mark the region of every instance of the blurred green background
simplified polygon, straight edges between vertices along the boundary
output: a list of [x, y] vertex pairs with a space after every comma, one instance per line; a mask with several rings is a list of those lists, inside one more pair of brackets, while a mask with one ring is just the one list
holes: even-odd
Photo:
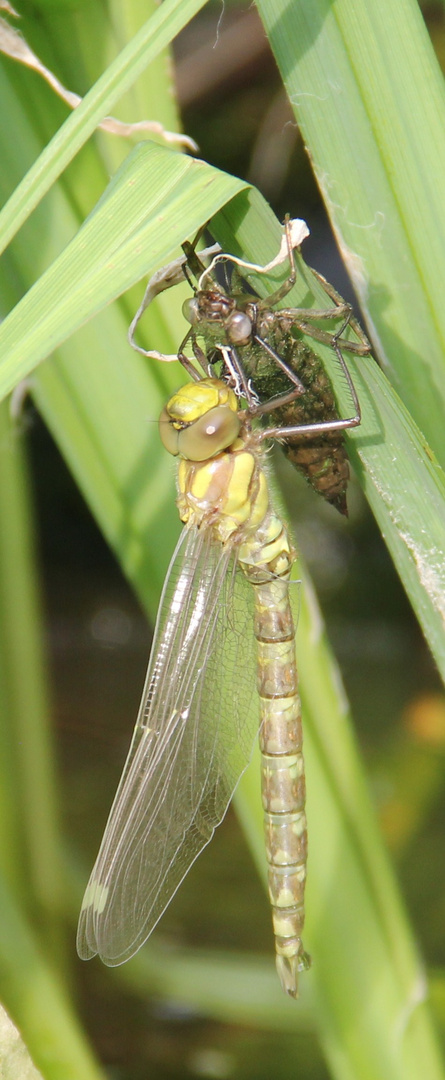
[[[17, 742], [24, 751], [23, 791], [12, 785], [18, 752], [4, 728], [0, 838], [3, 842], [2, 871], [81, 1020], [102, 1067], [81, 1063], [44, 1066], [45, 1051], [38, 1063], [44, 1074], [58, 1078], [103, 1075], [120, 1080], [202, 1077], [243, 1080], [320, 1080], [332, 1076], [364, 1077], [326, 1051], [330, 1032], [317, 1033], [309, 976], [298, 1005], [278, 1006], [267, 899], [233, 809], [181, 888], [156, 931], [149, 958], [110, 972], [96, 961], [85, 966], [74, 955], [74, 927], [81, 894], [98, 845], [120, 773], [138, 705], [150, 644], [150, 629], [132, 591], [97, 526], [37, 407], [43, 389], [34, 383], [12, 421], [4, 406], [0, 444], [3, 492], [0, 508], [4, 545], [2, 645], [6, 671], [16, 634], [18, 653], [18, 690], [4, 674], [3, 693], [5, 711], [15, 693], [27, 711], [27, 691], [51, 717], [51, 731], [30, 734], [25, 721]], [[273, 455], [288, 514], [316, 588], [350, 703], [374, 804], [419, 946], [432, 979], [433, 1009], [442, 1041], [445, 1033], [445, 859], [445, 697], [435, 665], [359, 485], [352, 476], [348, 494], [349, 516], [347, 522], [305, 486], [278, 452]], [[303, 256], [356, 304], [311, 168], [256, 9], [234, 3], [208, 4], [174, 42], [174, 82], [183, 130], [198, 142], [201, 158], [258, 186], [281, 221], [286, 213], [307, 219], [311, 230]], [[21, 3], [22, 31], [40, 57], [66, 85], [82, 95], [148, 13], [142, 5], [54, 3]], [[66, 114], [66, 108], [34, 74], [3, 58], [4, 89], [2, 192], [5, 199]], [[128, 148], [101, 134], [75, 158], [61, 182], [65, 202], [77, 222], [93, 207]], [[146, 116], [149, 92], [162, 83], [160, 119], [173, 130], [176, 126], [166, 59], [156, 62], [117, 113], [128, 120]], [[2, 289], [4, 314], [34, 280], [35, 254], [25, 227], [3, 265]], [[41, 909], [35, 908], [26, 874], [32, 821], [40, 814], [63, 840], [59, 869], [36, 850], [33, 889], [41, 894]], [[27, 642], [24, 625], [44, 625], [43, 662], [51, 689], [48, 708], [45, 685], [28, 682], [28, 665], [36, 662], [34, 639]], [[19, 582], [30, 572], [31, 609], [20, 608], [11, 634], [8, 627], [14, 600], [10, 555], [17, 556]], [[439, 61], [445, 54], [445, 10], [440, 3], [423, 6], [423, 12]], [[42, 269], [58, 249], [57, 210], [49, 223], [42, 203]], [[11, 1010], [26, 982], [26, 949], [18, 985], [5, 978], [5, 1004]], [[198, 1004], [183, 988], [213, 974], [214, 990]], [[133, 315], [143, 292], [137, 286], [122, 302], [124, 317]], [[5, 534], [17, 512], [17, 535], [33, 535], [31, 549]], [[243, 954], [251, 958], [250, 978], [243, 989]], [[21, 516], [29, 494], [35, 525]], [[34, 592], [33, 558], [39, 582]], [[158, 420], [156, 402], [149, 422]]]

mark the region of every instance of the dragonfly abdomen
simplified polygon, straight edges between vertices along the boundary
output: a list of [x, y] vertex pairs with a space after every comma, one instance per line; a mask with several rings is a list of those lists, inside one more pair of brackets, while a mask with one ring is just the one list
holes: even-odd
[[284, 990], [294, 998], [298, 992], [298, 971], [308, 968], [310, 960], [304, 950], [301, 937], [304, 923], [304, 894], [306, 877], [307, 837], [305, 806], [305, 786], [301, 716], [295, 653], [295, 635], [288, 593], [289, 581], [275, 579], [256, 587], [256, 608], [255, 629], [258, 651], [258, 688], [260, 699], [260, 747], [262, 758], [262, 798], [264, 810], [266, 854], [269, 868], [268, 879], [275, 940], [277, 969]]

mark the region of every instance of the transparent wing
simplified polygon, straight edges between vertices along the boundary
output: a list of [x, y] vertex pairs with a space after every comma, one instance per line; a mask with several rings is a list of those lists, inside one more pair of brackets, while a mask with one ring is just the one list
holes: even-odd
[[106, 964], [115, 966], [130, 958], [147, 939], [195, 859], [211, 838], [224, 815], [239, 778], [249, 759], [258, 724], [251, 586], [237, 567], [229, 547], [213, 542], [209, 533], [184, 530], [173, 558], [163, 591], [143, 696], [131, 746], [98, 855], [83, 901], [77, 937], [78, 955], [86, 959], [98, 953]]

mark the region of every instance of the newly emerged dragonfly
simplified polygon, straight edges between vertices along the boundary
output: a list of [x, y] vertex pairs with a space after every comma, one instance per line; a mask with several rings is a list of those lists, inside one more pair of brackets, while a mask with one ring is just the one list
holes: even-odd
[[[221, 822], [259, 731], [267, 859], [278, 972], [284, 991], [296, 998], [299, 972], [311, 964], [302, 942], [307, 844], [301, 722], [289, 582], [295, 554], [285, 527], [272, 507], [264, 463], [265, 448], [270, 440], [322, 443], [317, 470], [297, 461], [313, 485], [341, 508], [341, 496], [324, 488], [319, 476], [326, 465], [333, 486], [334, 437], [360, 422], [359, 404], [341, 352], [344, 347], [361, 354], [369, 351], [366, 341], [348, 342], [341, 336], [352, 319], [350, 309], [334, 294], [335, 308], [315, 313], [304, 309], [275, 310], [296, 279], [290, 223], [286, 223], [286, 246], [291, 268], [287, 282], [263, 301], [236, 288], [225, 289], [214, 280], [212, 264], [204, 270], [193, 246], [186, 247], [186, 255], [154, 275], [130, 331], [130, 341], [141, 314], [154, 295], [192, 273], [199, 278], [195, 294], [184, 309], [192, 327], [177, 354], [193, 379], [170, 399], [160, 419], [160, 434], [167, 451], [178, 457], [178, 506], [184, 529], [170, 566], [162, 596], [145, 686], [131, 747], [84, 900], [78, 929], [78, 952], [85, 959], [98, 953], [107, 965], [118, 965], [131, 957], [146, 941], [191, 865]], [[293, 334], [296, 329], [332, 346], [341, 364], [354, 402], [354, 416], [339, 418], [331, 388], [318, 357]], [[341, 316], [340, 330], [333, 335], [310, 323], [314, 315], [318, 321]], [[304, 383], [300, 373], [305, 360], [315, 376]], [[291, 386], [276, 388], [282, 372]], [[272, 426], [260, 427], [257, 421], [272, 417]], [[266, 378], [262, 388], [266, 401], [260, 401], [258, 386]], [[165, 355], [150, 351], [148, 355], [165, 361]], [[194, 360], [184, 352], [190, 341]]]
[[[279, 289], [262, 299], [248, 291], [239, 271], [264, 270], [226, 253], [218, 252], [207, 269], [202, 260], [210, 251], [198, 256], [196, 248], [200, 233], [193, 243], [184, 243], [185, 260], [170, 265], [155, 276], [166, 288], [180, 280], [181, 269], [195, 294], [183, 304], [183, 312], [191, 327], [178, 350], [178, 357], [191, 376], [196, 378], [196, 367], [185, 352], [189, 344], [204, 374], [218, 374], [229, 381], [246, 401], [253, 416], [258, 403], [263, 415], [266, 407], [285, 453], [316, 491], [343, 513], [347, 513], [346, 496], [349, 468], [343, 433], [360, 423], [360, 406], [343, 354], [343, 349], [359, 356], [368, 354], [371, 348], [350, 307], [322, 276], [309, 268], [332, 302], [330, 307], [319, 310], [300, 308], [277, 308], [295, 284], [296, 270], [291, 226], [299, 225], [298, 246], [308, 233], [305, 223], [285, 221], [285, 249], [289, 264], [289, 276]], [[330, 347], [336, 355], [348, 386], [353, 407], [353, 415], [340, 418], [332, 384], [322, 360], [302, 336], [308, 336]], [[223, 286], [214, 274], [217, 262], [231, 267], [232, 273]], [[134, 346], [133, 330], [151, 298], [150, 282], [144, 302], [132, 323], [131, 341]], [[359, 340], [352, 341], [343, 337], [349, 325]], [[337, 329], [329, 331], [318, 326], [335, 321]], [[177, 268], [176, 278], [169, 277], [173, 267]]]
[[240, 776], [248, 762], [258, 729], [262, 756], [262, 793], [277, 967], [283, 989], [294, 998], [298, 992], [298, 973], [311, 963], [302, 943], [307, 841], [300, 705], [297, 686], [294, 627], [289, 599], [289, 578], [295, 554], [286, 529], [272, 507], [264, 464], [264, 445], [274, 431], [255, 429], [249, 409], [240, 410], [237, 397], [223, 380], [206, 378], [184, 386], [170, 400], [160, 418], [160, 435], [167, 450], [178, 458], [178, 508], [185, 527], [174, 554], [163, 591], [145, 686], [131, 747], [83, 903], [77, 939], [80, 957], [87, 959], [98, 953], [107, 965], [118, 965], [132, 956], [147, 939], [197, 855], [206, 846], [225, 813]]

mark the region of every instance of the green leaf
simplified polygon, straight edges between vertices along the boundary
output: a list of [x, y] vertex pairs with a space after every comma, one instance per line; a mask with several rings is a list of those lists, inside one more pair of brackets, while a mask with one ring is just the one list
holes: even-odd
[[173, 39], [203, 5], [206, 0], [165, 0], [97, 81], [81, 103], [68, 118], [18, 186], [0, 213], [0, 252], [4, 249], [33, 210], [96, 128], [98, 124], [150, 63]]
[[85, 1041], [63, 986], [43, 957], [39, 946], [16, 902], [12, 897], [0, 873], [0, 907], [2, 915], [0, 922], [0, 997], [20, 1030], [33, 1060], [46, 1080], [104, 1080], [104, 1074], [94, 1059]]
[[181, 239], [193, 232], [224, 203], [246, 185], [200, 162], [148, 142], [136, 148], [113, 179], [105, 194], [74, 239], [4, 321], [0, 328], [0, 393], [4, 395], [37, 364], [80, 326], [141, 277], [163, 263]]
[[385, 370], [441, 462], [445, 466], [443, 423], [445, 400], [445, 306], [443, 302], [443, 282], [445, 278], [445, 209], [441, 179], [445, 174], [445, 94], [444, 81], [416, 0], [339, 0], [333, 5], [324, 0], [258, 0], [258, 7], [330, 216], [337, 242], [365, 312], [376, 352]]
[[59, 839], [57, 833], [58, 811], [55, 784], [49, 698], [46, 685], [42, 643], [42, 620], [33, 554], [32, 527], [27, 475], [22, 447], [10, 416], [7, 403], [0, 403], [0, 410], [0, 621], [0, 740], [2, 747], [0, 778], [0, 865], [16, 896], [32, 918], [38, 917], [42, 936], [55, 957], [60, 960], [60, 938], [59, 923], [63, 907]]

